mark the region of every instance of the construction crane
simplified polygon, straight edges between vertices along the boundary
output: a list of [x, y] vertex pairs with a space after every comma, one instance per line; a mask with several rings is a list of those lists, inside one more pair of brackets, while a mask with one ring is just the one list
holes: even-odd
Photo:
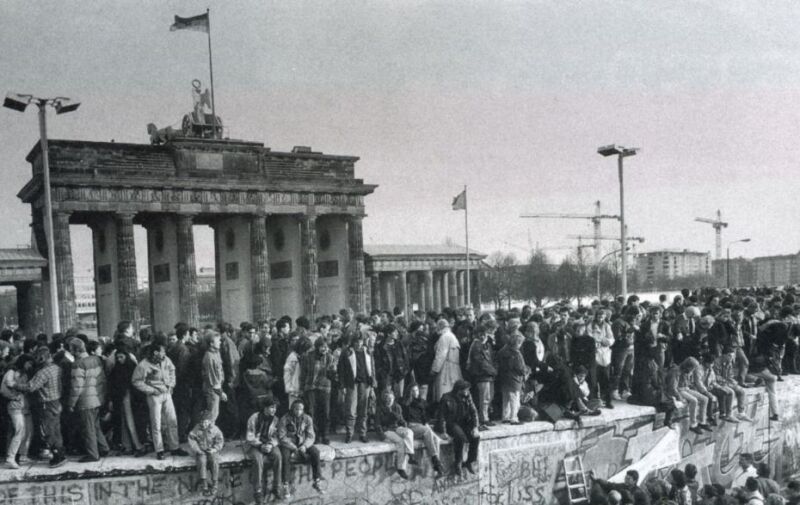
[[599, 200], [595, 202], [595, 214], [576, 214], [554, 213], [522, 214], [520, 218], [547, 219], [587, 219], [592, 221], [594, 231], [593, 246], [595, 249], [595, 264], [599, 261], [601, 252], [600, 245], [600, 240], [596, 238], [601, 236], [601, 220], [606, 219], [613, 219], [618, 220], [621, 218], [617, 215], [607, 215], [601, 213], [601, 203]]
[[711, 224], [715, 231], [716, 239], [716, 259], [722, 259], [721, 253], [722, 249], [721, 244], [722, 243], [721, 236], [721, 232], [722, 228], [728, 227], [729, 223], [722, 221], [721, 216], [721, 211], [717, 209], [717, 214], [716, 219], [702, 218], [695, 218], [695, 222], [700, 222], [708, 224]]
[[537, 251], [566, 250], [577, 250], [580, 257], [581, 252], [580, 251], [585, 248], [592, 248], [596, 247], [592, 244], [585, 244], [587, 245], [579, 244], [576, 249], [576, 246], [570, 246], [566, 245], [560, 246], [554, 246], [540, 247], [538, 242], [534, 248], [526, 248], [516, 244], [506, 241], [501, 241], [506, 245], [522, 251], [526, 251], [530, 253]]

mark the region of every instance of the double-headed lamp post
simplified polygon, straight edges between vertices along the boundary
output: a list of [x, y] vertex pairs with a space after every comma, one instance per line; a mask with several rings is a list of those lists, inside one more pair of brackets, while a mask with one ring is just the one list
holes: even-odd
[[621, 288], [622, 296], [627, 299], [627, 232], [625, 222], [624, 204], [623, 161], [624, 157], [635, 156], [640, 148], [627, 148], [623, 146], [613, 144], [597, 148], [597, 152], [605, 157], [617, 155], [618, 159], [618, 172], [620, 196], [620, 247], [622, 251], [621, 258]]
[[53, 225], [53, 213], [51, 197], [48, 148], [46, 122], [46, 106], [50, 105], [55, 109], [57, 114], [62, 114], [74, 111], [79, 107], [80, 103], [65, 97], [45, 98], [36, 97], [32, 95], [24, 94], [8, 93], [5, 98], [3, 106], [23, 113], [31, 102], [39, 107], [40, 148], [42, 153], [42, 167], [44, 198], [44, 217], [47, 246], [50, 308], [51, 322], [51, 333], [61, 332], [60, 323], [57, 284], [57, 274], [55, 262], [55, 251]]
[[750, 237], [749, 238], [741, 239], [729, 242], [726, 251], [726, 287], [730, 289], [730, 248], [732, 244], [739, 243], [746, 243], [751, 241]]

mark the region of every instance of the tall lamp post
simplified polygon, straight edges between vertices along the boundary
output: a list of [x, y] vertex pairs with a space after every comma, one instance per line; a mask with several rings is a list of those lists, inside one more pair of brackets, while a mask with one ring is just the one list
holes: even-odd
[[40, 147], [42, 154], [42, 168], [44, 196], [44, 216], [48, 261], [49, 291], [51, 323], [51, 333], [57, 333], [61, 331], [60, 325], [57, 282], [57, 274], [55, 262], [55, 250], [53, 226], [53, 216], [50, 181], [49, 160], [46, 121], [46, 106], [51, 106], [56, 110], [56, 114], [62, 114], [75, 111], [81, 104], [66, 97], [44, 98], [36, 97], [32, 95], [24, 94], [8, 93], [5, 98], [3, 106], [23, 113], [28, 105], [32, 103], [38, 107], [39, 111]]
[[741, 239], [729, 242], [727, 246], [726, 253], [726, 286], [729, 290], [730, 286], [730, 248], [732, 244], [739, 243], [746, 243], [751, 241], [750, 237], [749, 238]]
[[597, 296], [599, 300], [601, 296], [601, 286], [600, 282], [601, 266], [603, 262], [607, 257], [615, 255], [621, 251], [619, 248], [603, 256], [598, 262], [596, 268], [596, 282]]
[[627, 148], [623, 146], [613, 144], [597, 148], [597, 152], [605, 157], [617, 155], [618, 159], [618, 172], [620, 196], [620, 246], [623, 251], [621, 257], [621, 286], [622, 296], [627, 299], [627, 232], [625, 223], [624, 202], [623, 158], [636, 155], [640, 148]]

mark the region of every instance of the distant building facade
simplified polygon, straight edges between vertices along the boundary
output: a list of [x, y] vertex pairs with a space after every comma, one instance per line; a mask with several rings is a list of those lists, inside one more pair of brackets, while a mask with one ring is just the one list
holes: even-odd
[[670, 279], [698, 275], [711, 275], [711, 269], [710, 256], [708, 252], [701, 252], [685, 250], [660, 250], [638, 254], [636, 261], [636, 267], [638, 278], [645, 282], [654, 282], [659, 279]]
[[800, 252], [792, 254], [756, 257], [751, 259], [743, 258], [731, 259], [728, 267], [726, 259], [714, 260], [714, 277], [719, 280], [720, 284], [727, 284], [728, 270], [730, 279], [729, 283], [731, 287], [744, 286], [781, 286], [800, 283]]

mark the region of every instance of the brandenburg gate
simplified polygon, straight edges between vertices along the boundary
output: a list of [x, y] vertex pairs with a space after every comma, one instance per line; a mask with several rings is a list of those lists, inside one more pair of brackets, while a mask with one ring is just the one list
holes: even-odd
[[[89, 225], [92, 234], [99, 335], [112, 335], [118, 320], [139, 320], [136, 301], [138, 282], [133, 230], [137, 224], [146, 228], [149, 287], [153, 328], [167, 332], [178, 321], [199, 325], [193, 225], [208, 225], [213, 228], [216, 272], [216, 304], [219, 317], [235, 324], [286, 314], [293, 316], [332, 313], [348, 305], [358, 312], [366, 309], [365, 276], [362, 224], [365, 197], [376, 188], [353, 176], [357, 157], [328, 155], [297, 146], [290, 152], [276, 152], [257, 142], [184, 137], [168, 139], [161, 145], [55, 140], [49, 142], [58, 307], [50, 307], [45, 296], [45, 313], [57, 309], [63, 329], [75, 325], [77, 318], [69, 224]], [[38, 143], [25, 159], [32, 165], [32, 178], [17, 195], [32, 208], [34, 234], [39, 251], [47, 251], [43, 223], [42, 153]], [[51, 281], [44, 270], [43, 289]]]

